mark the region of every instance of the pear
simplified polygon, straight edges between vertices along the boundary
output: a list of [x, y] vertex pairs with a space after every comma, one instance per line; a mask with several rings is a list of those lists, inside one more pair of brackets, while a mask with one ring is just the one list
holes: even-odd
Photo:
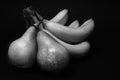
[[37, 61], [40, 66], [43, 70], [52, 71], [60, 70], [65, 68], [68, 63], [69, 57], [67, 56], [69, 56], [65, 48], [66, 47], [64, 47], [57, 42], [47, 33], [43, 30], [42, 30], [38, 32], [37, 35], [38, 52], [37, 53]]
[[37, 50], [35, 37], [36, 35], [36, 31], [35, 27], [32, 26], [28, 28], [22, 36], [18, 39], [12, 42], [9, 47], [8, 52], [8, 56], [10, 60], [11, 63], [17, 66], [25, 68], [31, 67], [31, 65], [32, 65], [36, 55], [36, 48]]

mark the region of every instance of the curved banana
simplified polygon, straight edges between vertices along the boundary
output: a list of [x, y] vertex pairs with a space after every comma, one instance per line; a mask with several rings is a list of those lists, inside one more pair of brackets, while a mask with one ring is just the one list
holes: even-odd
[[79, 22], [80, 21], [76, 20], [75, 21], [71, 23], [68, 27], [71, 28], [78, 28], [79, 26]]
[[57, 15], [50, 20], [50, 21], [59, 23], [63, 25], [67, 22], [68, 17], [68, 13], [67, 15], [68, 11], [69, 10], [65, 9], [61, 11], [57, 14]]
[[75, 29], [67, 27], [65, 27], [65, 26], [58, 23], [55, 23], [51, 21], [43, 20], [43, 24], [45, 25], [45, 29], [46, 29], [58, 38], [65, 42], [70, 43], [77, 43], [81, 41], [88, 36], [93, 29], [94, 27], [94, 21], [91, 19], [88, 20], [81, 25], [81, 26]]
[[65, 47], [69, 53], [74, 54], [83, 54], [87, 52], [89, 50], [90, 46], [89, 42], [86, 41], [78, 44], [74, 45], [69, 44], [62, 41], [56, 37], [51, 33], [48, 31], [44, 29], [42, 30], [45, 31], [47, 33], [59, 43]]

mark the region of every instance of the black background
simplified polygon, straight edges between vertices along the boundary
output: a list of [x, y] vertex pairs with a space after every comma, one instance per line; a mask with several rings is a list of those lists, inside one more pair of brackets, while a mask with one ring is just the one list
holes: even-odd
[[[17, 79], [23, 79], [46, 80], [48, 79], [51, 80], [55, 79], [56, 80], [66, 79], [71, 80], [78, 80], [82, 79], [83, 80], [90, 79], [101, 80], [105, 79], [110, 80], [112, 79], [112, 70], [113, 56], [117, 54], [116, 50], [119, 49], [118, 46], [117, 39], [114, 37], [118, 36], [112, 33], [117, 33], [118, 30], [115, 28], [119, 27], [112, 24], [115, 22], [114, 16], [115, 17], [117, 16], [114, 14], [114, 10], [113, 6], [117, 6], [113, 4], [115, 3], [113, 2], [107, 1], [102, 2], [96, 1], [76, 1], [67, 1], [42, 1], [38, 0], [34, 1], [30, 0], [22, 1], [13, 1], [9, 0], [11, 1], [5, 1], [0, 3], [1, 5], [1, 17], [0, 36], [2, 41], [1, 42], [0, 62], [0, 78]], [[91, 44], [91, 49], [86, 57], [85, 57], [81, 59], [71, 59], [70, 64], [66, 70], [62, 72], [57, 74], [53, 74], [47, 73], [42, 71], [37, 67], [36, 66], [30, 69], [21, 69], [11, 66], [8, 61], [7, 55], [7, 51], [10, 43], [21, 36], [25, 31], [26, 29], [24, 18], [22, 14], [22, 9], [27, 7], [31, 5], [34, 6], [37, 11], [46, 19], [50, 19], [55, 16], [58, 12], [64, 9], [68, 9], [69, 18], [67, 24], [67, 25], [73, 21], [77, 19], [79, 20], [80, 24], [80, 25], [85, 21], [88, 19], [92, 18], [95, 22], [95, 26], [94, 30], [91, 35], [87, 38]]]

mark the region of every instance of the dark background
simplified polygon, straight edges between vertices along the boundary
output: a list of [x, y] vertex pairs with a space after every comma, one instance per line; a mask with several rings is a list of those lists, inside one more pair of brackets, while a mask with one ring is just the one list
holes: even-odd
[[[112, 79], [112, 70], [113, 56], [116, 55], [118, 47], [118, 39], [115, 38], [119, 35], [115, 35], [115, 33], [118, 34], [117, 31], [120, 32], [116, 28], [119, 26], [114, 26], [116, 25], [112, 23], [116, 21], [115, 20], [114, 17], [118, 17], [114, 14], [114, 8], [112, 8], [118, 5], [114, 5], [114, 2], [106, 1], [107, 2], [91, 1], [70, 1], [57, 1], [53, 2], [49, 1], [42, 1], [38, 0], [34, 1], [30, 0], [22, 1], [13, 1], [9, 0], [11, 1], [4, 1], [0, 3], [1, 9], [1, 20], [0, 35], [1, 39], [0, 66], [0, 78], [17, 79], [25, 79], [30, 80], [28, 79], [41, 80], [47, 80], [47, 79], [51, 80], [55, 79], [56, 80], [66, 79], [71, 80], [78, 80], [82, 79], [83, 80], [90, 79], [101, 80], [105, 79], [110, 80]], [[91, 50], [89, 51], [87, 56], [81, 59], [76, 58], [78, 59], [73, 58], [71, 59], [70, 64], [67, 69], [66, 68], [63, 72], [56, 74], [52, 74], [41, 71], [38, 67], [34, 66], [33, 68], [29, 69], [20, 69], [10, 65], [8, 61], [7, 55], [7, 51], [10, 43], [21, 36], [25, 31], [26, 29], [24, 18], [22, 12], [23, 9], [31, 5], [34, 6], [37, 11], [46, 19], [50, 19], [55, 16], [58, 12], [64, 9], [68, 9], [69, 18], [67, 24], [67, 25], [73, 21], [77, 19], [79, 20], [80, 24], [80, 25], [85, 21], [88, 19], [92, 18], [94, 20], [95, 24], [95, 28], [91, 35], [87, 38], [91, 44]]]

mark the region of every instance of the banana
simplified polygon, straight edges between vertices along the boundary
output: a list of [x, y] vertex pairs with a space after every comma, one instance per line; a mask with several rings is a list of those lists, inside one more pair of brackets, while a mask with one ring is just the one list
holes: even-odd
[[56, 37], [51, 33], [48, 31], [44, 29], [42, 30], [45, 31], [47, 33], [59, 43], [67, 49], [68, 53], [73, 54], [81, 54], [81, 55], [85, 53], [90, 49], [90, 45], [89, 42], [86, 41], [78, 44], [73, 45], [66, 43], [62, 41]]
[[79, 26], [79, 22], [80, 21], [76, 20], [75, 21], [71, 23], [68, 27], [71, 28], [78, 28]]
[[56, 22], [63, 25], [67, 22], [68, 17], [68, 13], [67, 15], [68, 11], [69, 10], [65, 9], [61, 11], [60, 11], [57, 15], [50, 20], [50, 21], [55, 22]]
[[52, 33], [54, 35], [61, 40], [68, 43], [77, 43], [81, 41], [87, 37], [93, 29], [94, 27], [94, 21], [91, 19], [90, 19], [85, 22], [79, 27], [74, 29], [72, 28], [67, 27], [58, 23], [57, 23], [50, 21], [47, 20], [43, 20], [43, 24], [45, 25], [45, 29]]

